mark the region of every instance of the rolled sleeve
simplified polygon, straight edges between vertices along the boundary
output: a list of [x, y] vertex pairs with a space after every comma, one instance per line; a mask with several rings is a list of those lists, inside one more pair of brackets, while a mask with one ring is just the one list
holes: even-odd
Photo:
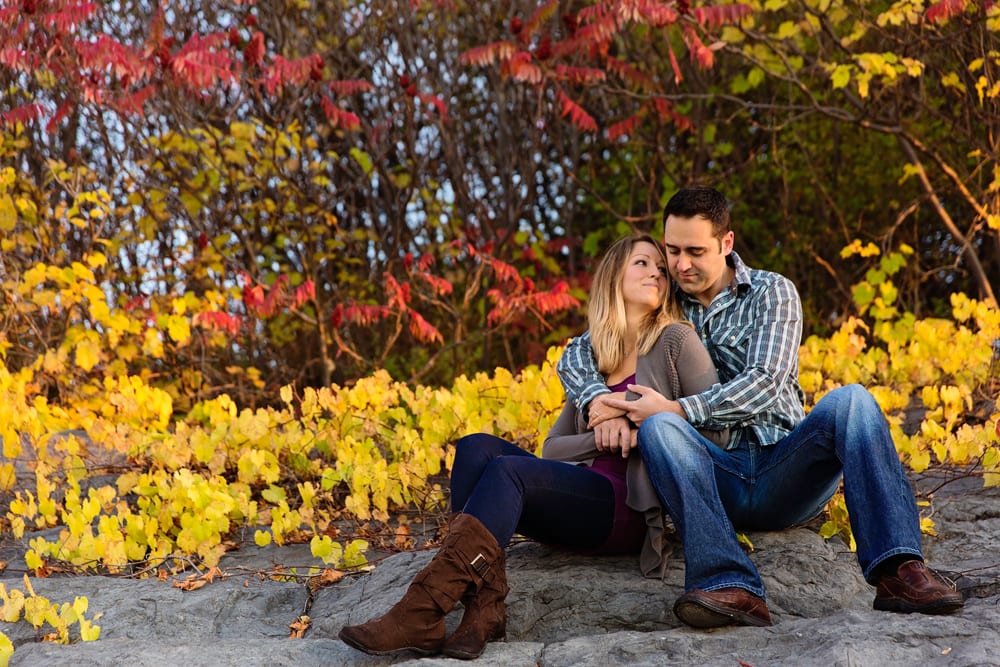
[[586, 414], [586, 409], [592, 400], [601, 394], [610, 392], [602, 375], [599, 373], [590, 340], [589, 332], [569, 341], [557, 364], [557, 372], [568, 398], [580, 412]]

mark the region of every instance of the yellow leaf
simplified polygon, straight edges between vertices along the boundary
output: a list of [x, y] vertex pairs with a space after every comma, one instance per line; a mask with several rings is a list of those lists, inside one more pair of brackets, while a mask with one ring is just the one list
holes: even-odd
[[88, 336], [77, 344], [76, 349], [76, 362], [77, 366], [85, 371], [89, 371], [95, 367], [101, 360], [101, 349], [98, 343]]
[[152, 328], [148, 328], [144, 335], [143, 348], [143, 352], [147, 355], [153, 358], [163, 358], [163, 342], [158, 331]]
[[190, 323], [186, 317], [178, 315], [173, 315], [168, 317], [167, 322], [168, 333], [173, 340], [180, 344], [187, 343], [191, 337]]
[[272, 537], [270, 532], [263, 530], [257, 530], [255, 533], [254, 540], [258, 547], [263, 547], [268, 545], [272, 542]]
[[79, 627], [80, 637], [82, 641], [95, 641], [100, 637], [101, 627], [92, 623], [91, 621], [81, 618], [79, 622]]
[[17, 219], [17, 211], [13, 200], [9, 194], [3, 193], [0, 197], [0, 231], [9, 232], [13, 231], [16, 225]]
[[11, 623], [17, 622], [20, 618], [23, 607], [25, 597], [22, 591], [14, 589], [8, 594], [4, 585], [0, 582], [0, 597], [3, 601], [3, 605], [0, 608], [0, 621]]
[[[0, 491], [8, 491], [13, 488], [16, 482], [16, 472], [12, 463], [5, 463], [0, 466]], [[6, 448], [6, 441], [5, 443], [5, 450]]]

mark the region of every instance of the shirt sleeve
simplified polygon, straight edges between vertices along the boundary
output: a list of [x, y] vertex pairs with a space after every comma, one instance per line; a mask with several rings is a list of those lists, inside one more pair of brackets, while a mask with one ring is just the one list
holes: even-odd
[[598, 395], [610, 392], [603, 376], [599, 373], [590, 340], [589, 331], [580, 336], [570, 339], [557, 364], [557, 372], [564, 388], [568, 400], [572, 401], [578, 410], [586, 416], [587, 406]]
[[797, 371], [802, 328], [802, 313], [801, 302], [793, 284], [786, 278], [781, 277], [761, 292], [749, 296], [757, 301], [751, 308], [754, 320], [711, 336], [711, 344], [719, 346], [718, 354], [740, 351], [742, 371], [704, 392], [678, 399], [690, 422], [695, 427], [718, 428], [748, 423], [757, 415], [764, 413], [779, 400], [781, 389]]
[[585, 429], [585, 424], [580, 423], [579, 414], [572, 403], [567, 402], [559, 416], [547, 435], [543, 444], [542, 458], [570, 462], [589, 462], [601, 453], [596, 448], [596, 444], [594, 432]]

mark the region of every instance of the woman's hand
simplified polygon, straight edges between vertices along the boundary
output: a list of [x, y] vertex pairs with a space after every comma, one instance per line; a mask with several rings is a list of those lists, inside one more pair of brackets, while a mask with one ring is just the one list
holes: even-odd
[[626, 412], [623, 408], [611, 406], [608, 402], [617, 399], [622, 402], [626, 397], [625, 392], [614, 392], [601, 394], [594, 398], [589, 405], [589, 416], [588, 427], [596, 430], [597, 425], [612, 419], [623, 416]]
[[594, 429], [596, 448], [602, 452], [610, 452], [621, 451], [622, 457], [627, 458], [631, 450], [635, 445], [637, 431], [631, 427], [630, 422], [622, 416], [599, 423]]

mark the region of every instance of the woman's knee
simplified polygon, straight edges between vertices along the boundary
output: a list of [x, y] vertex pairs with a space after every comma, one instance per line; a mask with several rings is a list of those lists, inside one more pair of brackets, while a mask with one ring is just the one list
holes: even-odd
[[488, 460], [502, 455], [502, 439], [487, 433], [476, 433], [463, 436], [455, 442], [456, 460], [463, 459], [479, 459]]

